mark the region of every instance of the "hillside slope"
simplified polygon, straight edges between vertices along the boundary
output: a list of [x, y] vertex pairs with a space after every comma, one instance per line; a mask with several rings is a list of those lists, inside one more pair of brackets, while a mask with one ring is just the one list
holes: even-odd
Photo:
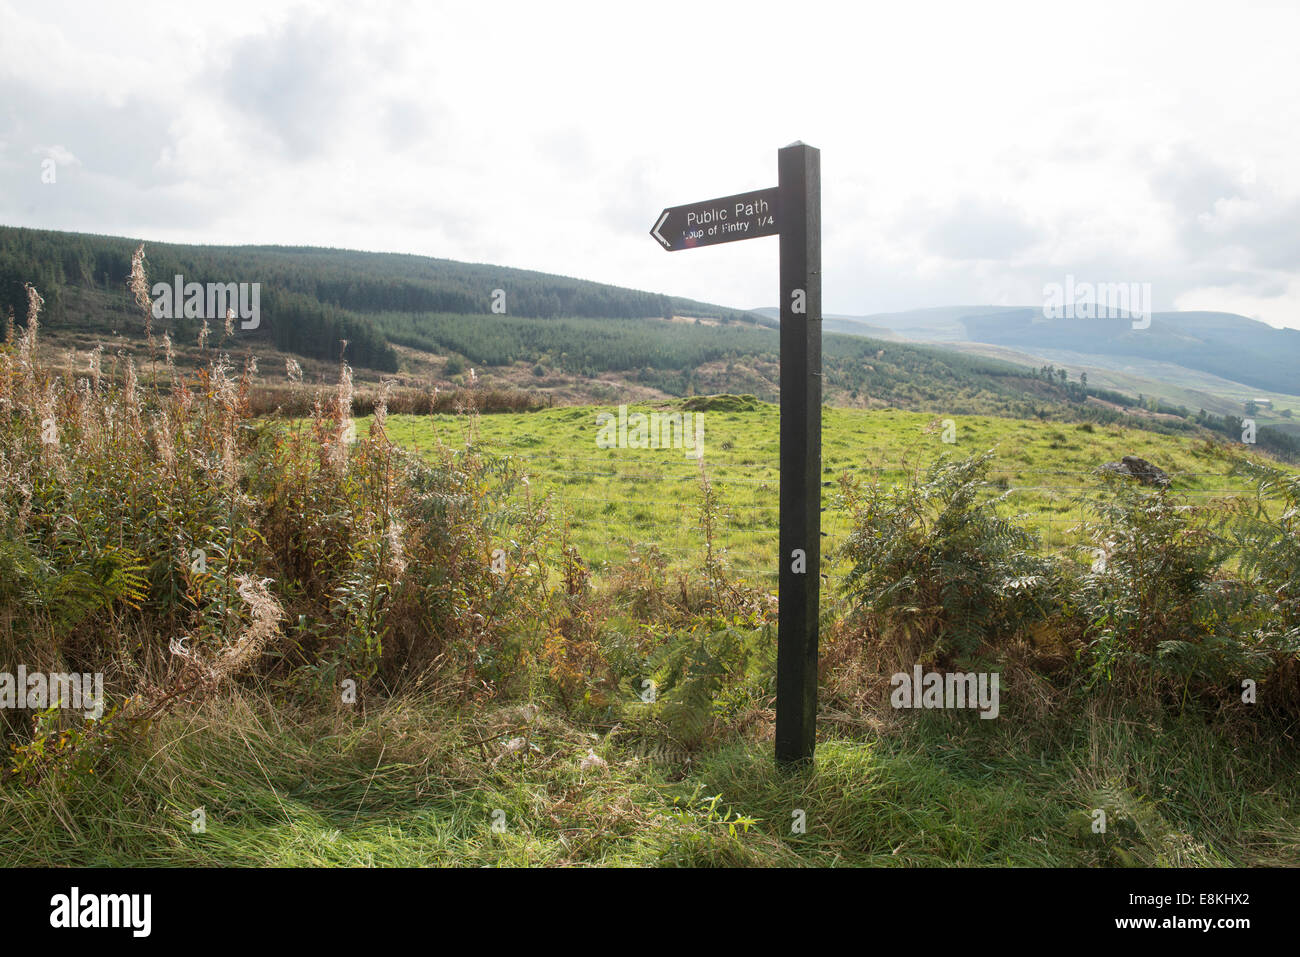
[[[186, 283], [260, 282], [261, 314], [257, 327], [223, 340], [220, 316], [206, 316], [223, 348], [262, 354], [275, 350], [325, 362], [337, 361], [346, 339], [346, 360], [364, 372], [407, 373], [432, 385], [453, 381], [469, 365], [518, 386], [539, 387], [555, 379], [613, 380], [669, 396], [708, 391], [737, 391], [775, 400], [778, 388], [778, 343], [774, 319], [701, 302], [511, 268], [414, 256], [304, 247], [228, 247], [146, 243], [146, 265], [150, 284], [183, 276]], [[68, 348], [88, 348], [106, 339], [128, 354], [144, 348], [145, 319], [125, 286], [137, 240], [0, 226], [0, 314], [11, 309], [20, 325], [26, 313], [25, 282], [33, 282], [45, 299], [44, 334]], [[1056, 382], [1014, 364], [853, 337], [825, 336], [826, 398], [848, 404], [1031, 416], [1057, 411], [1080, 398]], [[170, 333], [183, 362], [204, 320], [194, 317], [157, 320], [153, 334]], [[504, 315], [493, 311], [495, 290], [504, 292]]]
[[[183, 296], [185, 309], [157, 312], [149, 322], [125, 283], [138, 242], [122, 238], [0, 227], [0, 313], [11, 310], [20, 326], [26, 314], [25, 283], [32, 282], [44, 298], [43, 336], [64, 355], [102, 345], [152, 371], [165, 333], [180, 364], [201, 365], [212, 347], [262, 360], [267, 371], [284, 370], [286, 355], [300, 357], [308, 378], [321, 381], [341, 357], [358, 370], [358, 381], [397, 376], [399, 386], [418, 392], [468, 384], [467, 371], [489, 388], [539, 393], [541, 403], [646, 399], [720, 392], [751, 393], [770, 402], [779, 395], [779, 343], [773, 318], [707, 303], [512, 268], [414, 256], [304, 247], [145, 244], [147, 282], [161, 301], [173, 284], [258, 284], [260, 308], [254, 322], [225, 323], [223, 311]], [[1202, 425], [1225, 434], [1240, 434], [1240, 423], [1230, 416], [1198, 417], [1190, 407], [1138, 401], [1128, 394], [1086, 386], [1052, 365], [1036, 368], [930, 346], [841, 334], [828, 327], [824, 335], [824, 401], [853, 407], [1128, 423], [1159, 431], [1195, 432]], [[1260, 444], [1288, 454], [1297, 450], [1294, 438], [1261, 430]], [[927, 322], [952, 325], [953, 310], [929, 310]], [[968, 324], [986, 317], [981, 314], [958, 319]], [[886, 330], [869, 323], [862, 331]]]
[[[766, 320], [732, 309], [665, 295], [519, 269], [409, 255], [307, 247], [184, 245], [146, 242], [150, 284], [182, 276], [185, 283], [260, 283], [261, 321], [254, 332], [271, 337], [280, 349], [316, 358], [336, 359], [341, 339], [347, 339], [352, 363], [391, 372], [397, 369], [397, 358], [388, 340], [369, 317], [379, 313], [489, 315], [502, 309], [514, 317], [661, 318], [683, 315], [754, 326]], [[135, 311], [124, 287], [138, 240], [0, 226], [0, 316], [11, 310], [21, 323], [27, 305], [23, 284], [31, 281], [41, 292], [49, 321], [110, 322]], [[71, 315], [65, 305], [72, 289], [103, 291], [102, 313]], [[198, 318], [179, 321], [178, 335], [197, 331]], [[222, 316], [208, 315], [208, 321], [219, 322]]]
[[1231, 313], [1199, 312], [1160, 312], [1152, 314], [1149, 328], [1136, 328], [1127, 319], [1046, 319], [1040, 307], [957, 306], [854, 317], [837, 317], [836, 330], [877, 338], [881, 327], [907, 341], [941, 343], [977, 343], [1004, 346], [1043, 360], [1059, 361], [1066, 352], [1073, 355], [1078, 363], [1121, 371], [1134, 362], [1149, 365], [1155, 378], [1171, 381], [1161, 375], [1158, 366], [1177, 367], [1242, 384], [1260, 391], [1300, 396], [1300, 330], [1274, 328], [1264, 323]]

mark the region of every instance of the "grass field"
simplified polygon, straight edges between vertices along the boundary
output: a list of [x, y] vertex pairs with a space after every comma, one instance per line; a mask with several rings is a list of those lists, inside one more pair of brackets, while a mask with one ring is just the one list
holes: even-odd
[[[700, 526], [701, 466], [724, 508], [716, 542], [734, 574], [755, 582], [774, 581], [778, 503], [779, 414], [776, 404], [754, 403], [733, 411], [704, 411], [703, 461], [688, 457], [682, 449], [598, 448], [597, 414], [618, 410], [592, 406], [481, 416], [476, 429], [483, 447], [515, 459], [534, 492], [552, 495], [587, 566], [596, 571], [627, 561], [633, 549], [653, 544], [678, 565], [698, 563], [705, 545]], [[1007, 491], [1006, 513], [1038, 534], [1047, 549], [1062, 549], [1082, 539], [1077, 527], [1104, 483], [1096, 467], [1133, 454], [1157, 464], [1171, 476], [1173, 489], [1197, 503], [1240, 494], [1247, 486], [1228, 474], [1231, 465], [1218, 446], [1124, 427], [952, 415], [951, 443], [944, 442], [944, 417], [926, 413], [825, 408], [823, 418], [824, 556], [843, 540], [849, 517], [837, 505], [840, 476], [889, 484], [904, 481], [946, 455], [959, 458], [991, 450], [996, 457], [989, 477], [998, 491]], [[465, 418], [450, 416], [390, 416], [386, 427], [393, 441], [415, 449], [429, 449], [440, 439], [451, 444], [465, 439]], [[629, 406], [629, 413], [682, 408], [682, 404]]]
[[[546, 709], [533, 720], [527, 753], [502, 756], [500, 746], [472, 747], [473, 741], [519, 725], [518, 707], [461, 715], [421, 700], [394, 700], [372, 713], [297, 711], [256, 695], [236, 695], [159, 726], [152, 748], [114, 761], [101, 781], [70, 791], [49, 784], [29, 793], [0, 788], [0, 857], [7, 865], [298, 866], [740, 865], [889, 866], [1282, 866], [1300, 863], [1300, 770], [1287, 741], [1228, 739], [1196, 716], [1163, 718], [1095, 707], [1059, 725], [979, 721], [970, 715], [926, 714], [883, 730], [824, 723], [814, 772], [784, 777], [772, 765], [769, 743], [740, 736], [715, 742], [682, 760], [648, 756], [627, 729], [579, 727]], [[1092, 830], [1094, 809], [1107, 810], [1106, 833]], [[193, 830], [198, 810], [204, 814], [203, 832]], [[800, 810], [806, 831], [792, 829]]]
[[[22, 483], [11, 482], [13, 542], [0, 556], [17, 586], [1, 594], [0, 636], [9, 659], [108, 661], [122, 722], [20, 716], [9, 729], [13, 763], [0, 782], [0, 863], [12, 866], [804, 865], [843, 866], [1268, 866], [1300, 863], [1300, 765], [1292, 723], [1233, 705], [1233, 693], [1181, 699], [1160, 682], [1090, 686], [1082, 646], [1054, 671], [1035, 672], [1018, 632], [998, 635], [1003, 701], [997, 722], [966, 711], [896, 711], [880, 691], [905, 648], [853, 629], [834, 563], [824, 605], [817, 763], [794, 774], [777, 772], [772, 755], [775, 626], [770, 598], [776, 541], [778, 409], [733, 397], [705, 401], [702, 463], [677, 450], [598, 448], [595, 406], [479, 416], [388, 416], [382, 434], [363, 419], [351, 444], [351, 395], [344, 387], [314, 420], [269, 422], [239, 415], [238, 385], [217, 368], [212, 389], [149, 397], [174, 418], [146, 423], [137, 395], [84, 390], [57, 410], [66, 443], [46, 449], [35, 417], [4, 419], [13, 467], [58, 491], [57, 507], [24, 499]], [[1097, 465], [1134, 453], [1167, 470], [1177, 491], [1204, 502], [1243, 491], [1223, 447], [1119, 427], [888, 411], [825, 410], [826, 553], [844, 541], [849, 522], [835, 495], [841, 474], [894, 486], [942, 457], [994, 452], [990, 494], [1007, 492], [1006, 507], [1058, 551], [1075, 541], [1085, 502], [1103, 494]], [[528, 480], [511, 494], [550, 498], [583, 564], [613, 586], [632, 555], [657, 546], [681, 575], [647, 589], [589, 588], [558, 558], [508, 605], [483, 560], [513, 532], [496, 524], [491, 459], [509, 457]], [[705, 574], [702, 474], [721, 502], [713, 542], [739, 586], [721, 597]], [[117, 548], [122, 528], [136, 533], [123, 568], [150, 557], [162, 587], [140, 577], [107, 578], [96, 535]], [[212, 559], [246, 574], [231, 597], [223, 573], [199, 573], [175, 544], [234, 542], [237, 524], [242, 548], [211, 547]], [[49, 597], [100, 587], [107, 597], [52, 618]], [[22, 349], [5, 386], [21, 395], [40, 371]], [[422, 452], [429, 471], [399, 468], [389, 442]], [[666, 690], [651, 702], [635, 691], [649, 674]], [[353, 675], [361, 695], [346, 702], [338, 690]]]

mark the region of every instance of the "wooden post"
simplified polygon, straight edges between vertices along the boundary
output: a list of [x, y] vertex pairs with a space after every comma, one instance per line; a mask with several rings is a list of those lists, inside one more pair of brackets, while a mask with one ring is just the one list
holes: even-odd
[[789, 766], [810, 762], [814, 756], [817, 706], [821, 515], [821, 274], [820, 155], [818, 150], [799, 142], [778, 150], [778, 217], [780, 242], [780, 551], [775, 754], [778, 765]]

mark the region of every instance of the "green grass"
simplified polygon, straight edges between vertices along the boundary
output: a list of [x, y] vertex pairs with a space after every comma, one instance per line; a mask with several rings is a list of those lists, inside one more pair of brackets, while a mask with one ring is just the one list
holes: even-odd
[[[1274, 740], [1239, 748], [1195, 717], [1155, 719], [1092, 707], [1062, 725], [979, 721], [972, 716], [926, 713], [883, 732], [842, 736], [825, 727], [814, 769], [801, 774], [782, 774], [773, 767], [770, 742], [730, 736], [692, 755], [688, 763], [651, 760], [621, 729], [585, 729], [544, 708], [534, 721], [527, 756], [501, 755], [500, 738], [481, 747], [474, 743], [519, 720], [506, 709], [457, 714], [429, 702], [394, 700], [369, 711], [288, 711], [264, 697], [235, 695], [163, 721], [139, 747], [119, 753], [96, 778], [0, 791], [0, 861], [7, 865], [307, 866], [542, 865], [1198, 866], [1295, 864], [1300, 858], [1300, 780], [1295, 753]], [[1109, 814], [1106, 834], [1092, 833], [1092, 812], [1099, 807]], [[583, 770], [579, 763], [591, 748], [608, 763]], [[206, 832], [193, 833], [191, 811], [205, 809]], [[791, 833], [795, 812], [802, 810], [807, 832]], [[505, 830], [492, 830], [499, 809]]]
[[[274, 686], [227, 686], [221, 696], [166, 716], [108, 754], [91, 775], [66, 768], [27, 785], [15, 777], [0, 783], [0, 864], [11, 866], [811, 865], [816, 866], [1264, 866], [1300, 863], [1300, 760], [1288, 731], [1242, 713], [1206, 715], [1193, 703], [1182, 713], [1151, 700], [1117, 701], [1118, 691], [1054, 687], [1049, 705], [1035, 705], [1011, 669], [999, 721], [983, 721], [969, 712], [895, 712], [881, 704], [844, 705], [844, 675], [825, 674], [817, 762], [808, 772], [782, 775], [772, 764], [770, 680], [758, 680], [753, 696], [703, 703], [710, 730], [685, 743], [674, 738], [672, 700], [644, 706], [628, 694], [569, 713], [543, 694], [531, 719], [520, 712], [528, 697], [474, 699], [460, 707], [446, 697], [365, 698], [355, 707]], [[1092, 468], [1126, 454], [1139, 454], [1171, 472], [1177, 488], [1201, 498], [1241, 490], [1222, 456], [1185, 440], [1116, 428], [955, 416], [957, 443], [945, 445], [933, 414], [826, 410], [824, 433], [825, 480], [851, 469], [894, 482], [948, 452], [960, 457], [996, 448], [995, 477], [1018, 491], [1017, 507], [1060, 548], [1081, 514], [1074, 494], [1096, 491]], [[591, 566], [622, 562], [632, 546], [658, 543], [685, 568], [699, 569], [703, 545], [697, 520], [699, 465], [679, 452], [596, 449], [596, 408], [482, 416], [476, 426], [484, 446], [520, 458], [532, 492], [549, 493], [568, 511], [574, 541]], [[777, 409], [762, 406], [706, 412], [705, 467], [731, 513], [718, 538], [733, 566], [763, 576], [775, 561]], [[464, 441], [465, 418], [393, 416], [389, 435], [412, 448]], [[704, 641], [710, 621], [665, 624], [686, 642]], [[832, 548], [847, 528], [828, 490], [826, 526]], [[611, 650], [624, 623], [615, 614], [597, 623], [597, 637]], [[1106, 833], [1091, 829], [1096, 810], [1107, 812]], [[192, 812], [202, 809], [207, 828], [196, 834]], [[527, 745], [511, 752], [502, 745], [517, 736]], [[799, 811], [807, 832], [791, 831]], [[583, 768], [590, 751], [604, 762]]]
[[[837, 482], [846, 473], [890, 483], [902, 480], [947, 454], [959, 458], [995, 449], [990, 481], [1011, 491], [1005, 510], [1055, 551], [1081, 541], [1078, 524], [1087, 514], [1085, 502], [1103, 486], [1095, 468], [1130, 453], [1150, 460], [1174, 477], [1174, 488], [1198, 503], [1245, 491], [1245, 483], [1227, 476], [1229, 463], [1199, 443], [1184, 438], [1113, 426], [892, 411], [867, 411], [826, 408], [823, 415], [824, 556], [840, 543], [848, 529], [848, 516], [836, 506]], [[513, 456], [529, 479], [531, 492], [549, 494], [570, 523], [573, 539], [587, 565], [598, 572], [627, 561], [633, 548], [653, 543], [679, 567], [698, 563], [705, 545], [699, 528], [700, 464], [677, 449], [598, 449], [596, 415], [608, 408], [574, 407], [527, 413], [482, 416], [478, 425], [480, 441], [495, 452]], [[777, 405], [761, 404], [751, 410], [706, 412], [703, 466], [725, 509], [717, 540], [735, 576], [759, 583], [774, 583], [778, 497], [779, 418]], [[451, 445], [463, 441], [465, 422], [454, 416], [391, 416], [387, 428], [394, 441], [412, 448], [430, 448], [439, 438]], [[956, 442], [943, 443], [942, 420], [952, 419]], [[632, 406], [630, 411], [651, 411], [651, 406]]]

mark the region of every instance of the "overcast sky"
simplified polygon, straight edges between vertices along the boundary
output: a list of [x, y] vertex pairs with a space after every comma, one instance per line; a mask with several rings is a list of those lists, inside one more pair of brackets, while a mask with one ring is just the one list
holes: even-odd
[[[1148, 282], [1154, 309], [1219, 309], [1300, 327], [1300, 3], [814, 3], [457, 3], [101, 3], [0, 0], [0, 223], [182, 242], [302, 244], [396, 251], [537, 269], [744, 307], [776, 304], [777, 239], [767, 238], [669, 255], [647, 234], [662, 207], [776, 185], [776, 148], [800, 139], [822, 149], [825, 312], [854, 314], [956, 304], [1039, 304], [1048, 282]], [[44, 159], [55, 160], [56, 183], [41, 183]]]

